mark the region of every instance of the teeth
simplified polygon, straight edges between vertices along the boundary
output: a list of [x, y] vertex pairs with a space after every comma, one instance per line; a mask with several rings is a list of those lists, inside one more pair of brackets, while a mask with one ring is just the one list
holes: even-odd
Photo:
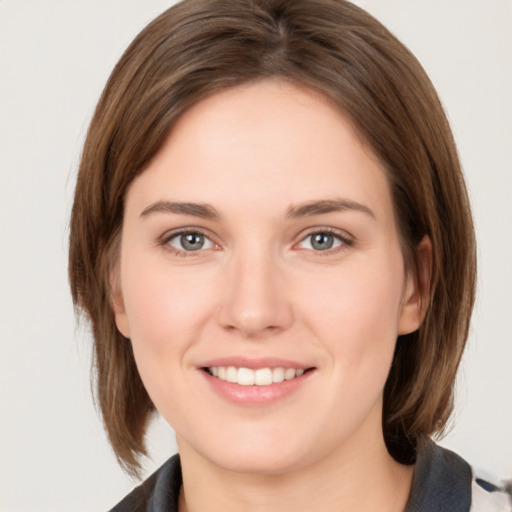
[[259, 369], [254, 372], [254, 383], [261, 386], [265, 385], [269, 385], [273, 383], [272, 376], [272, 370], [269, 368], [262, 368], [264, 369]]
[[237, 381], [237, 373], [238, 373], [236, 368], [232, 366], [231, 366], [226, 369], [226, 381], [233, 383], [236, 383]]
[[286, 369], [284, 372], [284, 378], [285, 380], [289, 380], [293, 379], [296, 375], [296, 370], [292, 369]]
[[237, 368], [232, 365], [227, 367], [209, 367], [208, 372], [213, 376], [223, 380], [241, 385], [248, 386], [252, 385], [265, 386], [274, 383], [278, 383], [298, 377], [304, 374], [304, 369], [298, 369], [278, 367], [274, 368], [262, 368], [255, 370], [241, 367]]
[[237, 378], [237, 383], [241, 385], [254, 385], [255, 381], [255, 373], [253, 370], [245, 368], [240, 368], [238, 369]]
[[284, 369], [281, 367], [277, 367], [272, 370], [272, 380], [274, 383], [278, 383], [284, 381]]

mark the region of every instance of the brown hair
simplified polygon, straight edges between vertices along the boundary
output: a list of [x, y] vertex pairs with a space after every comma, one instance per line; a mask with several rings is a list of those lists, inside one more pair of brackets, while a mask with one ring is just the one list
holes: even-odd
[[454, 380], [467, 335], [475, 288], [475, 242], [468, 199], [451, 131], [435, 90], [416, 58], [384, 27], [364, 11], [344, 0], [189, 0], [173, 6], [148, 25], [131, 44], [114, 69], [103, 92], [90, 125], [79, 169], [70, 227], [69, 275], [74, 303], [89, 319], [93, 329], [96, 394], [108, 436], [121, 465], [134, 474], [140, 467], [140, 456], [145, 453], [144, 434], [154, 407], [137, 372], [131, 345], [117, 330], [112, 307], [109, 274], [116, 261], [122, 223], [124, 197], [131, 182], [142, 172], [158, 151], [177, 118], [192, 105], [216, 91], [266, 77], [276, 77], [320, 91], [336, 103], [351, 119], [365, 142], [380, 159], [388, 174], [406, 263], [414, 269], [417, 245], [426, 233], [432, 241], [433, 259], [430, 300], [425, 319], [418, 331], [398, 338], [394, 359], [385, 390], [383, 418], [384, 433], [390, 452], [397, 460], [409, 461], [412, 447], [427, 436], [442, 430], [451, 412]]

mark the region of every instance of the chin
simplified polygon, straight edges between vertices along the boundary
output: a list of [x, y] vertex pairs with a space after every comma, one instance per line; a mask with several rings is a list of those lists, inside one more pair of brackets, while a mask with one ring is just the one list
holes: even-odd
[[311, 455], [306, 455], [313, 453], [317, 456], [321, 456], [320, 450], [308, 450], [309, 443], [305, 436], [294, 438], [288, 429], [285, 435], [268, 432], [250, 433], [246, 431], [229, 434], [225, 436], [216, 436], [211, 443], [204, 443], [204, 437], [201, 443], [194, 443], [192, 439], [178, 441], [181, 455], [187, 456], [191, 450], [210, 463], [227, 471], [244, 474], [277, 475], [297, 470], [306, 465], [313, 463]]
[[299, 454], [295, 453], [283, 453], [282, 450], [273, 450], [273, 453], [267, 453], [266, 451], [250, 449], [245, 451], [243, 449], [239, 451], [228, 450], [230, 451], [218, 454], [212, 462], [227, 471], [243, 474], [253, 474], [265, 476], [278, 475], [291, 472], [300, 468], [304, 463]]

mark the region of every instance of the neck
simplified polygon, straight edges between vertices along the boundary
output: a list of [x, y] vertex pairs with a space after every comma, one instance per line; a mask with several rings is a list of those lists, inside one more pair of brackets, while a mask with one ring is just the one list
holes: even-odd
[[363, 444], [358, 440], [341, 447], [315, 463], [304, 465], [279, 474], [260, 474], [235, 472], [221, 467], [199, 455], [185, 442], [178, 438], [183, 476], [183, 487], [180, 495], [179, 512], [217, 511], [272, 512], [321, 510], [325, 512], [361, 512], [377, 510], [384, 512], [402, 512], [405, 508], [412, 482], [414, 467], [398, 464], [387, 452], [381, 432], [369, 442], [367, 436]]

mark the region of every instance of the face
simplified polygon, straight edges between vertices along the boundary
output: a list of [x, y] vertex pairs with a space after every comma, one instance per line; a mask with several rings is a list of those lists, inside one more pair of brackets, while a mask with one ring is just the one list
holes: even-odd
[[212, 463], [230, 470], [275, 473], [307, 466], [335, 453], [346, 453], [357, 446], [369, 446], [381, 439], [382, 395], [398, 334], [414, 331], [420, 322], [415, 282], [404, 269], [389, 186], [381, 164], [360, 141], [348, 119], [322, 97], [306, 89], [275, 81], [263, 81], [223, 91], [197, 104], [178, 120], [161, 151], [128, 189], [114, 296], [116, 321], [121, 332], [131, 340], [139, 373], [155, 406], [175, 430], [180, 450], [192, 452]]

